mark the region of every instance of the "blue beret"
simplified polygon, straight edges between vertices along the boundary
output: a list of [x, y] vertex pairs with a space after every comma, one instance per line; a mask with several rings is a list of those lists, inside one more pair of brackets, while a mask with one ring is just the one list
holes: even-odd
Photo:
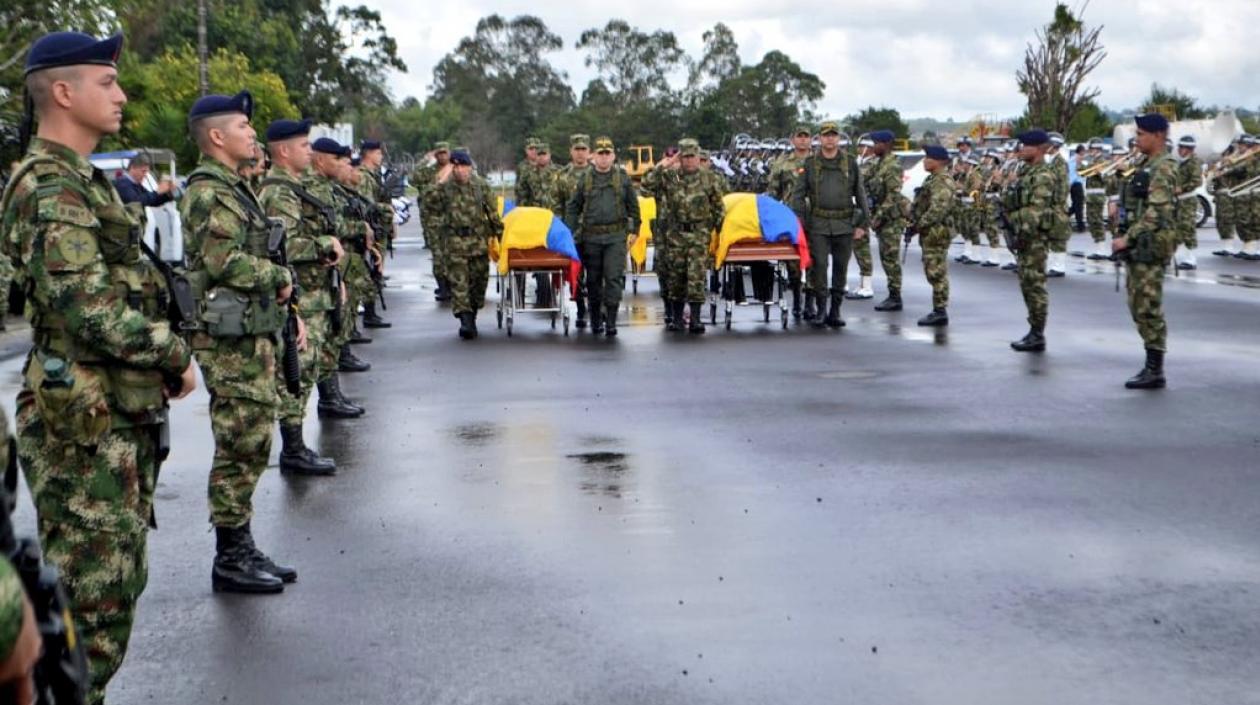
[[466, 151], [456, 150], [450, 156], [450, 160], [452, 164], [472, 165], [472, 160], [470, 155]]
[[279, 119], [274, 121], [266, 128], [265, 137], [267, 142], [279, 141], [301, 136], [305, 136], [309, 134], [312, 122], [308, 119], [301, 120]]
[[923, 148], [926, 156], [926, 157], [940, 161], [950, 161], [950, 156], [948, 151], [945, 147], [938, 145], [929, 145]]
[[35, 41], [28, 53], [25, 66], [25, 75], [44, 69], [64, 66], [88, 64], [115, 66], [121, 50], [123, 39], [121, 34], [101, 40], [80, 32], [55, 32], [46, 35]]
[[340, 149], [338, 153], [338, 157], [344, 157], [348, 158], [352, 157], [353, 153], [353, 149], [348, 145], [343, 145]]
[[217, 95], [206, 95], [195, 101], [189, 112], [188, 118], [189, 122], [213, 116], [236, 113], [244, 114], [248, 118], [252, 118], [253, 110], [252, 95], [245, 89], [233, 96]]
[[310, 144], [314, 152], [328, 154], [338, 156], [341, 154], [342, 147], [337, 141], [327, 137], [320, 137]]
[[360, 146], [360, 152], [363, 152], [373, 150], [378, 150], [382, 148], [381, 142], [377, 140], [362, 140]]
[[1167, 132], [1169, 128], [1168, 120], [1162, 115], [1157, 113], [1149, 113], [1151, 114], [1140, 115], [1135, 117], [1135, 121], [1138, 128], [1146, 132]]
[[893, 141], [895, 137], [894, 133], [889, 130], [879, 130], [872, 132], [868, 135], [870, 139], [877, 143], [889, 143]]
[[351, 166], [358, 167], [361, 163], [361, 157], [352, 157], [350, 161]]
[[1020, 143], [1027, 146], [1040, 146], [1050, 142], [1049, 134], [1045, 131], [1040, 129], [1031, 129], [1016, 136]]

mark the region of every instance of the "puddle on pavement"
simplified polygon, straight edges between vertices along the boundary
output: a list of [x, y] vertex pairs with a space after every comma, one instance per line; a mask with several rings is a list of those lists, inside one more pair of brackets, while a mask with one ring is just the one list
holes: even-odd
[[494, 424], [484, 423], [459, 425], [451, 429], [451, 434], [463, 444], [473, 446], [484, 446], [490, 444], [501, 432], [500, 428]]
[[625, 323], [628, 325], [640, 326], [641, 325], [657, 325], [663, 320], [662, 317], [663, 312], [655, 306], [649, 305], [637, 305], [631, 304], [625, 318]]
[[1260, 277], [1247, 275], [1221, 274], [1216, 277], [1217, 283], [1228, 286], [1235, 286], [1253, 289], [1260, 289]]
[[819, 373], [817, 376], [823, 379], [840, 380], [855, 380], [872, 379], [881, 376], [882, 372], [870, 370], [839, 370]]
[[620, 499], [626, 487], [627, 473], [630, 469], [629, 457], [626, 453], [605, 451], [593, 451], [581, 453], [567, 454], [566, 458], [576, 461], [582, 469], [583, 477], [579, 479], [578, 489], [587, 494], [598, 494]]
[[578, 461], [584, 467], [603, 472], [622, 472], [629, 469], [628, 457], [625, 453], [615, 452], [597, 451], [583, 453], [569, 454], [565, 457]]

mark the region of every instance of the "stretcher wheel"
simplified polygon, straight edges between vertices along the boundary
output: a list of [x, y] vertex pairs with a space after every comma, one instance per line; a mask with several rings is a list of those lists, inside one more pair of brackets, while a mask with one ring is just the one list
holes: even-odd
[[727, 331], [731, 330], [733, 317], [732, 312], [728, 309], [725, 313], [725, 328]]
[[764, 320], [765, 324], [770, 322], [770, 309], [771, 307], [769, 303], [763, 303], [763, 308]]
[[506, 321], [506, 329], [508, 337], [512, 337], [513, 333], [513, 321], [512, 317], [508, 317]]
[[716, 325], [717, 321], [717, 306], [716, 302], [710, 304], [710, 321], [712, 325]]
[[788, 312], [785, 307], [781, 312], [781, 325], [783, 330], [787, 330], [789, 322], [789, 316]]
[[496, 312], [497, 324], [497, 328], [502, 329], [503, 328], [504, 316], [501, 306]]

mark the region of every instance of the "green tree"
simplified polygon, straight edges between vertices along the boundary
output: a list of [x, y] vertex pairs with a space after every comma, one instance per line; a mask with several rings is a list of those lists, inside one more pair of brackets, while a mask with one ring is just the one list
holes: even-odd
[[586, 50], [585, 66], [595, 67], [604, 83], [617, 98], [625, 103], [646, 101], [670, 94], [669, 76], [673, 71], [686, 67], [688, 59], [672, 32], [658, 31], [648, 34], [619, 19], [612, 19], [601, 29], [589, 29], [583, 32], [576, 44], [576, 48]]
[[730, 28], [720, 21], [714, 27], [703, 34], [704, 47], [701, 59], [692, 64], [687, 87], [693, 96], [714, 91], [724, 82], [737, 76], [743, 66], [738, 53], [738, 45]]
[[422, 104], [413, 97], [408, 97], [398, 105], [373, 106], [360, 113], [352, 114], [350, 121], [355, 125], [357, 135], [386, 142], [391, 152], [397, 155], [404, 154], [419, 155], [431, 150], [435, 142], [452, 139], [458, 133], [463, 117], [461, 109], [454, 102], [432, 99]]
[[1154, 110], [1158, 107], [1171, 106], [1175, 119], [1184, 120], [1204, 119], [1210, 117], [1209, 111], [1199, 106], [1195, 98], [1174, 88], [1165, 88], [1153, 82], [1150, 93], [1139, 108], [1139, 112], [1148, 112]]
[[1102, 109], [1095, 102], [1091, 101], [1083, 105], [1069, 126], [1065, 136], [1066, 140], [1070, 142], [1083, 142], [1095, 137], [1106, 137], [1112, 134], [1115, 126]]
[[718, 105], [729, 115], [730, 129], [734, 132], [745, 132], [760, 136], [785, 136], [798, 122], [815, 120], [813, 109], [824, 94], [825, 84], [817, 75], [805, 71], [787, 55], [776, 50], [767, 53], [757, 65], [743, 68], [738, 76], [723, 82], [717, 92]]
[[1026, 113], [1034, 123], [1065, 133], [1081, 107], [1099, 95], [1100, 90], [1084, 87], [1085, 80], [1107, 55], [1099, 37], [1102, 27], [1090, 28], [1064, 4], [1058, 3], [1056, 7], [1053, 21], [1037, 31], [1037, 46], [1029, 44], [1026, 50], [1024, 65], [1016, 74], [1019, 89], [1028, 99]]
[[897, 138], [908, 139], [910, 132], [909, 127], [902, 119], [899, 112], [892, 108], [871, 106], [858, 113], [847, 116], [843, 121], [849, 128], [854, 138], [862, 134], [881, 129], [891, 130]]

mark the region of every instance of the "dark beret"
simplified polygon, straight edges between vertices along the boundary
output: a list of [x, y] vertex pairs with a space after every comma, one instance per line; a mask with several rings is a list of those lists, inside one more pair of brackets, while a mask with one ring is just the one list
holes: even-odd
[[64, 66], [88, 64], [111, 66], [115, 66], [120, 53], [123, 41], [123, 35], [117, 35], [101, 40], [86, 34], [77, 32], [55, 32], [43, 36], [34, 42], [27, 55], [25, 67], [26, 76], [40, 70]]
[[1138, 128], [1147, 132], [1167, 132], [1169, 128], [1169, 122], [1163, 115], [1156, 113], [1148, 113], [1150, 114], [1140, 115], [1135, 117], [1135, 122]]
[[871, 140], [877, 143], [889, 143], [894, 140], [895, 136], [893, 132], [889, 130], [878, 130], [870, 133], [868, 136]]
[[1024, 145], [1029, 146], [1040, 146], [1046, 144], [1050, 141], [1049, 135], [1046, 131], [1038, 129], [1032, 129], [1017, 135], [1017, 139]]
[[195, 101], [189, 112], [188, 119], [193, 121], [214, 116], [236, 113], [244, 114], [248, 118], [252, 118], [253, 110], [252, 96], [246, 89], [233, 96], [217, 95], [210, 95], [204, 96]]
[[382, 145], [380, 141], [376, 140], [362, 140], [360, 146], [360, 152], [364, 152], [372, 150], [377, 150], [382, 149]]
[[336, 141], [328, 137], [320, 137], [310, 144], [314, 152], [339, 156], [343, 147]]
[[361, 157], [351, 157], [350, 162], [351, 166], [357, 167], [361, 165]]
[[924, 147], [925, 157], [940, 161], [950, 161], [950, 156], [948, 151], [945, 147], [938, 145], [929, 145]]
[[353, 155], [353, 149], [348, 145], [342, 145], [337, 155], [337, 156], [345, 158], [351, 158]]
[[277, 119], [266, 128], [265, 139], [268, 143], [290, 139], [296, 137], [309, 135], [312, 122], [308, 119], [301, 120]]
[[450, 154], [450, 160], [452, 164], [461, 165], [472, 165], [472, 160], [470, 155], [466, 151], [460, 150], [456, 150]]

